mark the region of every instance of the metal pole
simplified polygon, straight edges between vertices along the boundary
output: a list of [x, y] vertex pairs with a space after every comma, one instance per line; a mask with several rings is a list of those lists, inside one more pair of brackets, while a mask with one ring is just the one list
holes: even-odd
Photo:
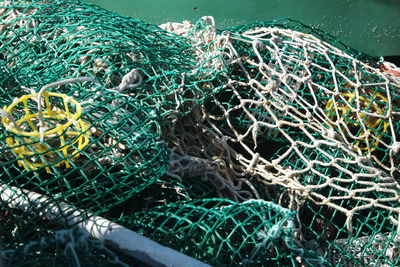
[[56, 220], [60, 223], [66, 223], [69, 225], [76, 225], [85, 230], [94, 238], [101, 240], [107, 245], [141, 261], [152, 266], [171, 266], [205, 267], [209, 265], [188, 256], [170, 248], [164, 246], [122, 226], [99, 216], [89, 216], [89, 219], [82, 222], [79, 217], [83, 212], [64, 202], [56, 203], [52, 205], [51, 199], [40, 194], [10, 186], [0, 185], [0, 198], [12, 208], [19, 209], [28, 212], [33, 208], [41, 209], [41, 216], [50, 220]]

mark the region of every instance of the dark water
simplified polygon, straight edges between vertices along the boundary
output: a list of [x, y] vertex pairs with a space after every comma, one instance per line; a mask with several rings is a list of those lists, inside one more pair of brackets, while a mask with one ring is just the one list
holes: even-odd
[[400, 0], [274, 0], [148, 0], [144, 1], [128, 0], [88, 0], [88, 1], [102, 6], [107, 9], [126, 15], [141, 19], [154, 24], [161, 24], [169, 21], [180, 22], [184, 20], [189, 20], [193, 22], [205, 15], [211, 15], [215, 17], [218, 28], [240, 24], [286, 17], [300, 20], [307, 24], [312, 25], [329, 32], [345, 43], [364, 52], [374, 56], [400, 55]]

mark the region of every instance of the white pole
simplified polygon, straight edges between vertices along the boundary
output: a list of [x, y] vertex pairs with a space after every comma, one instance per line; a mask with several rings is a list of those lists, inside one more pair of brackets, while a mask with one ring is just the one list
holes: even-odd
[[61, 202], [57, 204], [53, 204], [49, 198], [37, 193], [5, 185], [0, 185], [0, 198], [12, 208], [16, 208], [29, 213], [29, 209], [36, 208], [41, 212], [41, 216], [50, 220], [58, 220], [59, 223], [65, 223], [69, 225], [76, 225], [85, 230], [94, 238], [105, 241], [104, 243], [130, 256], [140, 260], [145, 263], [154, 266], [171, 266], [205, 267], [209, 265], [199, 261], [177, 251], [159, 244], [143, 236], [120, 225], [99, 216], [89, 216], [88, 220], [81, 222], [79, 218], [84, 212], [76, 209], [67, 203]]

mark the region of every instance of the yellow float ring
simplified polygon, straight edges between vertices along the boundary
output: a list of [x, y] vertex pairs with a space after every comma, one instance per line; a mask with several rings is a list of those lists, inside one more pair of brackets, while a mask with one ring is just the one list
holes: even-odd
[[[69, 169], [71, 165], [68, 159], [74, 159], [79, 157], [82, 151], [90, 142], [89, 124], [80, 119], [82, 112], [82, 108], [79, 102], [72, 98], [64, 94], [49, 92], [43, 92], [45, 107], [41, 112], [45, 122], [52, 121], [54, 126], [41, 132], [35, 123], [39, 121], [39, 112], [35, 113], [31, 113], [28, 103], [29, 100], [37, 100], [39, 93], [33, 94], [25, 95], [16, 100], [10, 105], [3, 109], [9, 114], [13, 114], [14, 108], [22, 104], [25, 114], [14, 122], [10, 121], [7, 117], [2, 117], [2, 122], [7, 131], [11, 132], [17, 136], [6, 138], [6, 143], [18, 157], [18, 165], [28, 170], [36, 170], [44, 166], [48, 173], [52, 173], [49, 165], [58, 167], [64, 164]], [[50, 97], [56, 97], [61, 99], [64, 107], [53, 107], [50, 101]], [[53, 147], [46, 143], [50, 138], [53, 142], [58, 139], [57, 146]], [[71, 104], [75, 106], [75, 111], [73, 112], [69, 105]], [[64, 123], [54, 123], [62, 121]]]
[[[376, 150], [382, 137], [387, 131], [389, 126], [389, 122], [381, 118], [374, 118], [367, 114], [361, 113], [360, 116], [363, 121], [365, 117], [365, 121], [366, 127], [368, 132], [375, 132], [375, 136], [374, 140], [370, 145], [370, 151], [372, 152]], [[341, 117], [340, 120], [344, 121], [344, 116], [351, 113], [350, 107], [345, 105], [339, 106], [336, 108], [334, 105], [334, 101], [332, 98], [327, 101], [325, 108], [327, 116], [331, 121], [336, 116], [338, 112]], [[380, 115], [384, 115], [384, 110], [381, 109], [376, 102], [371, 102], [379, 98], [384, 102], [388, 102], [388, 99], [379, 93], [375, 93], [372, 99], [363, 96], [359, 96], [361, 103], [365, 103], [365, 110], [369, 107]], [[348, 102], [351, 103], [356, 97], [355, 91], [351, 93], [344, 93], [340, 95], [346, 97]], [[366, 137], [364, 140], [357, 140], [354, 145], [359, 148], [363, 151], [369, 151], [367, 146], [360, 147], [360, 142], [363, 141], [367, 143]], [[361, 122], [346, 122], [357, 126], [362, 126]], [[383, 122], [383, 129], [375, 129]], [[356, 137], [359, 137], [363, 134], [361, 133]]]

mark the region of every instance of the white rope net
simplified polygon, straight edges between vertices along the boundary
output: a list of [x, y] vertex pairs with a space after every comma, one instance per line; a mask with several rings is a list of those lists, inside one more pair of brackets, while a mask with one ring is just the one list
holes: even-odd
[[[199, 32], [195, 25], [190, 28], [188, 23], [181, 24], [161, 25], [166, 29], [191, 38], [195, 44], [203, 43], [203, 53], [209, 58], [215, 57], [211, 63], [215, 69], [227, 68], [227, 82], [222, 90], [192, 114], [191, 118], [177, 120], [175, 130], [169, 175], [179, 179], [189, 176], [198, 176], [213, 183], [220, 195], [226, 193], [235, 199], [258, 198], [263, 194], [296, 211], [299, 223], [297, 241], [307, 247], [314, 241], [304, 235], [306, 221], [310, 221], [310, 226], [319, 238], [337, 239], [336, 245], [343, 251], [343, 246], [353, 234], [361, 240], [352, 239], [349, 246], [360, 247], [360, 242], [374, 248], [383, 246], [375, 242], [397, 242], [400, 222], [399, 160], [400, 144], [398, 139], [399, 103], [400, 86], [395, 67], [386, 62], [382, 68], [374, 67], [335, 47], [311, 35], [288, 29], [268, 27], [254, 27], [239, 33], [215, 31], [214, 22], [210, 17], [205, 17], [203, 22], [210, 22]], [[359, 232], [362, 227], [356, 219], [373, 213], [390, 218], [385, 224], [393, 233], [381, 233], [386, 239], [365, 236]], [[265, 184], [264, 192], [257, 192], [255, 184]], [[400, 255], [396, 252], [386, 256], [395, 260]], [[377, 262], [368, 256], [362, 263]], [[358, 260], [363, 258], [360, 253], [353, 253]], [[301, 216], [315, 216], [311, 220]], [[364, 253], [373, 253], [373, 248]], [[350, 251], [361, 251], [353, 247]], [[334, 254], [332, 246], [330, 255]], [[319, 215], [311, 214], [318, 211]]]

